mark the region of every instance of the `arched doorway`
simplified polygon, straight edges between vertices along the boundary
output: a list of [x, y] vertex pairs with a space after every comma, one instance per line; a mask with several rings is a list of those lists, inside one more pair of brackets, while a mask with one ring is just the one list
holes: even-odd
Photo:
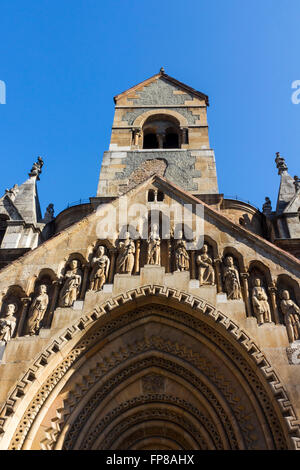
[[[299, 438], [299, 428], [289, 429], [287, 423], [292, 418], [283, 414], [280, 405], [283, 399], [288, 404], [287, 397], [275, 373], [257, 347], [233, 322], [206, 302], [183, 292], [161, 286], [147, 286], [129, 292], [106, 303], [78, 321], [57, 342], [53, 358], [42, 366], [41, 377], [32, 378], [34, 396], [21, 399], [18, 415], [22, 417], [10, 440], [10, 448], [79, 449], [153, 449], [189, 450], [208, 449], [289, 449], [294, 447], [294, 440]], [[55, 363], [55, 355], [59, 352], [60, 362]], [[270, 385], [277, 382], [276, 390]]]

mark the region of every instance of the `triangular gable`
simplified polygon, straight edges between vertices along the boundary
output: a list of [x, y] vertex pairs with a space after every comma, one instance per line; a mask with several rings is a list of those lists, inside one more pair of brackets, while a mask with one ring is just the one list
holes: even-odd
[[205, 100], [206, 105], [209, 106], [209, 100], [208, 96], [201, 92], [200, 92], [185, 84], [168, 75], [161, 70], [160, 73], [156, 74], [149, 78], [143, 81], [123, 92], [114, 97], [115, 104], [122, 97], [132, 93], [138, 91], [144, 87], [149, 85], [159, 79], [162, 79], [167, 82], [187, 93], [195, 96], [201, 99], [201, 100]]
[[24, 220], [17, 208], [13, 202], [7, 194], [5, 194], [0, 200], [0, 214], [9, 216], [10, 220]]
[[[109, 209], [111, 204], [115, 205], [121, 197], [126, 196], [134, 200], [138, 193], [146, 191], [149, 186], [154, 185], [169, 193], [174, 193], [183, 203], [204, 205], [205, 211], [205, 220], [215, 221], [218, 226], [220, 231], [230, 233], [233, 238], [244, 239], [243, 243], [249, 246], [255, 246], [263, 250], [269, 256], [275, 256], [280, 258], [283, 262], [289, 264], [293, 270], [300, 270], [300, 261], [292, 255], [243, 227], [235, 223], [220, 212], [215, 210], [204, 202], [162, 177], [154, 175], [145, 181], [139, 184], [122, 195], [117, 197], [101, 206], [105, 211], [106, 205]], [[82, 243], [82, 226], [90, 227], [87, 232], [90, 232], [95, 224], [95, 220], [99, 220], [99, 216], [96, 211], [88, 215], [49, 239], [31, 251], [25, 254], [0, 271], [13, 270], [15, 264], [24, 261], [29, 257], [35, 259], [46, 250], [49, 254], [54, 249], [51, 245], [56, 246], [59, 238], [62, 245], [68, 240], [68, 244], [72, 234], [80, 233]]]
[[296, 213], [299, 211], [300, 205], [300, 192], [298, 191], [294, 196], [287, 206], [284, 210], [283, 213]]

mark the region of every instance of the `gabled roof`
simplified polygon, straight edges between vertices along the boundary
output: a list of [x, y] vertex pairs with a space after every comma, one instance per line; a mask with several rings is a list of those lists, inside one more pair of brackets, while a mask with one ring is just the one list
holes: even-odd
[[[265, 250], [265, 252], [276, 256], [282, 261], [292, 267], [293, 271], [300, 269], [300, 261], [296, 257], [258, 235], [251, 232], [242, 226], [237, 224], [220, 212], [214, 209], [210, 206], [190, 193], [184, 190], [175, 184], [158, 175], [153, 175], [137, 185], [123, 194], [114, 198], [101, 206], [104, 209], [110, 205], [115, 203], [119, 198], [125, 195], [134, 198], [137, 193], [145, 190], [149, 184], [158, 183], [163, 190], [168, 190], [178, 196], [183, 201], [193, 204], [202, 204], [205, 208], [206, 214], [213, 220], [223, 225], [224, 229], [232, 234], [232, 236], [236, 235], [248, 240], [250, 246], [256, 246]], [[60, 237], [69, 239], [73, 231], [78, 227], [86, 220], [90, 220], [97, 215], [95, 211], [56, 234], [37, 247], [25, 254], [2, 269], [1, 272], [11, 269], [16, 265], [36, 253], [45, 249], [51, 251], [51, 244]]]
[[208, 96], [202, 93], [166, 74], [162, 68], [158, 74], [156, 74], [149, 78], [128, 89], [114, 97], [115, 104], [119, 98], [139, 88], [149, 84], [153, 82], [159, 78], [161, 78], [169, 82], [187, 92], [194, 95], [203, 100], [205, 100], [207, 106], [209, 106], [209, 100]]

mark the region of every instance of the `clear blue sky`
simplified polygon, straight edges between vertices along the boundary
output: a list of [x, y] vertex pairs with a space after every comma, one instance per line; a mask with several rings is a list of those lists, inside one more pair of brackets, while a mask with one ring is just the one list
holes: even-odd
[[208, 112], [211, 147], [215, 150], [220, 192], [249, 200], [260, 207], [266, 195], [270, 196], [274, 207], [279, 183], [279, 179], [274, 162], [275, 152], [279, 150], [286, 159], [291, 175], [300, 174], [300, 105], [291, 104], [292, 82], [300, 79], [299, 45], [300, 41], [300, 0], [184, 0], [0, 0], [0, 80], [5, 81], [7, 89], [7, 105], [0, 105], [0, 152], [1, 158], [0, 191], [24, 181], [37, 155], [43, 156], [45, 163], [39, 184], [39, 192], [43, 213], [49, 202], [54, 202], [57, 214], [70, 202], [95, 195], [103, 151], [108, 149], [114, 108], [113, 96], [158, 72], [160, 67], [164, 65], [166, 73], [209, 95], [211, 105]]

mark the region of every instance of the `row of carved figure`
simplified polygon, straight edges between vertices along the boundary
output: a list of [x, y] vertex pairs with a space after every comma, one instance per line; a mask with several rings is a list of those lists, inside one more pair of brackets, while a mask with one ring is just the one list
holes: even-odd
[[[60, 287], [57, 303], [59, 307], [71, 307], [79, 298], [84, 277], [79, 259], [72, 259], [68, 264], [64, 274], [58, 283]], [[90, 271], [87, 290], [100, 291], [108, 280], [111, 264], [111, 260], [106, 247], [100, 244], [91, 260], [89, 267]], [[46, 284], [41, 284], [29, 308], [25, 329], [25, 334], [30, 335], [38, 334], [49, 304], [48, 288]], [[291, 298], [288, 290], [283, 290], [281, 294], [280, 307], [284, 320], [290, 342], [300, 339], [300, 310], [298, 306]], [[118, 241], [115, 273], [132, 275], [136, 261], [136, 242], [130, 238], [130, 234], [126, 232], [125, 239]], [[243, 298], [239, 271], [234, 262], [234, 258], [229, 255], [224, 258], [222, 280], [224, 289], [228, 300], [238, 300]], [[259, 325], [264, 323], [271, 322], [271, 311], [268, 296], [265, 289], [261, 284], [261, 280], [257, 276], [254, 280], [251, 296], [253, 310]], [[208, 245], [204, 244], [202, 249], [196, 256], [196, 263], [198, 267], [199, 286], [216, 285], [215, 261], [209, 253]], [[4, 317], [0, 319], [0, 341], [6, 343], [13, 336], [17, 321], [15, 316], [17, 308], [16, 304], [10, 303], [6, 306]], [[174, 271], [189, 271], [191, 260], [186, 247], [186, 241], [182, 238], [173, 241], [173, 249], [171, 253], [174, 264]], [[148, 237], [145, 260], [147, 265], [161, 265], [161, 241], [156, 224]]]

